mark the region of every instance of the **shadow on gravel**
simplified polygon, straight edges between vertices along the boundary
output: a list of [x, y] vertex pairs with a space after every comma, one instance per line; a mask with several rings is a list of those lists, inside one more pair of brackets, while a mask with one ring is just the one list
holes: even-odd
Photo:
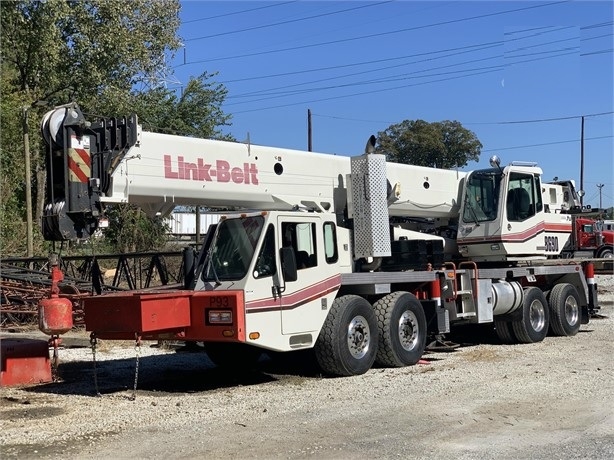
[[[472, 324], [458, 327], [451, 333], [447, 335], [448, 339], [453, 342], [457, 343], [462, 347], [474, 346], [483, 344], [488, 345], [506, 345], [498, 337], [492, 325], [490, 324], [480, 324], [476, 325]], [[595, 330], [588, 327], [588, 330], [584, 324], [577, 334], [591, 333]], [[547, 336], [552, 336], [550, 331]]]
[[495, 345], [499, 345], [503, 342], [497, 337], [492, 324], [468, 324], [456, 328], [449, 334], [447, 336], [450, 341], [460, 344], [461, 347], [466, 346], [472, 346], [482, 344]]
[[[278, 381], [291, 381], [296, 384], [297, 379], [319, 377], [315, 360], [311, 361], [307, 355], [292, 354], [292, 360], [288, 354], [265, 355], [253, 368], [241, 370], [221, 369], [212, 364], [204, 351], [198, 352], [182, 352], [140, 357], [138, 374], [137, 393], [162, 396], [174, 393], [188, 393], [210, 391], [240, 386], [255, 385]], [[97, 396], [93, 361], [59, 362], [58, 375], [60, 381], [28, 388], [29, 392], [68, 395]], [[136, 358], [118, 359], [106, 359], [100, 356], [96, 362], [97, 387], [100, 394], [110, 394], [119, 392], [132, 391], [134, 386]]]

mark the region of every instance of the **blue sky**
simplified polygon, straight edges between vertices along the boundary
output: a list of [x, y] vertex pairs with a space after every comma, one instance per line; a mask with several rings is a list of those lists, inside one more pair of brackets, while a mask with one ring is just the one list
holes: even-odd
[[225, 130], [241, 141], [249, 135], [254, 144], [307, 150], [307, 109], [312, 111], [313, 151], [343, 155], [362, 154], [368, 137], [404, 120], [422, 119], [427, 121], [456, 120], [476, 133], [483, 145], [480, 161], [470, 163], [465, 170], [487, 167], [490, 155], [497, 154], [505, 165], [512, 161], [535, 161], [544, 169], [544, 178], [574, 179], [580, 187], [581, 118], [584, 114], [584, 174], [585, 204], [600, 205], [598, 184], [602, 184], [603, 207], [614, 206], [614, 101], [613, 86], [614, 10], [612, 1], [306, 1], [182, 1], [180, 36], [185, 44], [172, 62], [176, 75], [167, 84], [173, 89], [204, 72], [217, 72], [215, 80], [229, 89], [224, 111], [232, 116], [232, 126]]

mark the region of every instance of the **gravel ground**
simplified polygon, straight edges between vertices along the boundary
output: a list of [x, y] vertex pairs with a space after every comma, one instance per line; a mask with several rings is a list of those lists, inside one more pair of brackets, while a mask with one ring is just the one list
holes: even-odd
[[65, 458], [69, 459], [134, 458], [362, 458], [529, 459], [614, 458], [614, 344], [614, 275], [598, 276], [601, 311], [605, 318], [591, 320], [574, 338], [547, 337], [543, 342], [529, 345], [499, 345], [493, 335], [482, 332], [479, 339], [462, 336], [463, 346], [453, 353], [424, 355], [428, 364], [399, 369], [373, 369], [364, 375], [350, 378], [321, 378], [313, 368], [286, 361], [264, 360], [258, 370], [239, 376], [217, 370], [202, 352], [184, 352], [146, 342], [140, 349], [138, 391], [132, 400], [136, 351], [129, 343], [101, 342], [97, 353], [98, 385], [101, 395], [96, 396], [91, 349], [77, 346], [87, 344], [86, 334], [69, 334], [60, 353], [60, 382], [26, 388], [0, 388], [0, 445], [2, 458]]

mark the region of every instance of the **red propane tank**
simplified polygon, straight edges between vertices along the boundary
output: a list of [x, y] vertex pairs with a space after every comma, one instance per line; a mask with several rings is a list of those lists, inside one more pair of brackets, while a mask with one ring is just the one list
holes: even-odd
[[58, 265], [57, 258], [50, 258], [50, 264], [52, 265], [51, 274], [51, 286], [50, 297], [41, 300], [38, 307], [39, 329], [44, 333], [52, 336], [62, 334], [71, 330], [73, 325], [72, 306], [72, 302], [68, 299], [59, 297], [59, 283], [64, 279], [64, 275]]
[[39, 329], [44, 333], [48, 335], [59, 335], [67, 332], [71, 330], [73, 325], [73, 320], [72, 303], [69, 299], [54, 296], [47, 298], [41, 300], [38, 307]]

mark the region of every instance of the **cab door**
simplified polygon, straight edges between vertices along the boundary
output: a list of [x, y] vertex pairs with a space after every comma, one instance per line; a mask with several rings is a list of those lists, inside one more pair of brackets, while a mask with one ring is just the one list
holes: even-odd
[[510, 172], [507, 183], [504, 211], [504, 228], [501, 239], [508, 257], [537, 257], [545, 255], [546, 248], [552, 246], [554, 252], [554, 243], [549, 240], [555, 236], [549, 234], [544, 222], [542, 196], [539, 175], [526, 172]]
[[295, 216], [278, 216], [278, 226], [280, 233], [281, 247], [291, 247], [295, 255], [297, 271], [297, 279], [293, 281], [284, 281], [281, 299], [282, 333], [287, 335], [319, 330], [328, 310], [329, 305], [339, 286], [339, 275], [335, 271], [335, 266], [325, 262], [327, 258], [324, 248], [324, 235], [321, 218], [317, 215], [301, 214]]
[[281, 299], [279, 293], [280, 279], [281, 275], [279, 267], [277, 234], [275, 224], [270, 221], [265, 229], [263, 239], [253, 263], [251, 272], [247, 275], [245, 284], [246, 322], [248, 332], [257, 331], [262, 332], [269, 338], [279, 334], [281, 327]]

